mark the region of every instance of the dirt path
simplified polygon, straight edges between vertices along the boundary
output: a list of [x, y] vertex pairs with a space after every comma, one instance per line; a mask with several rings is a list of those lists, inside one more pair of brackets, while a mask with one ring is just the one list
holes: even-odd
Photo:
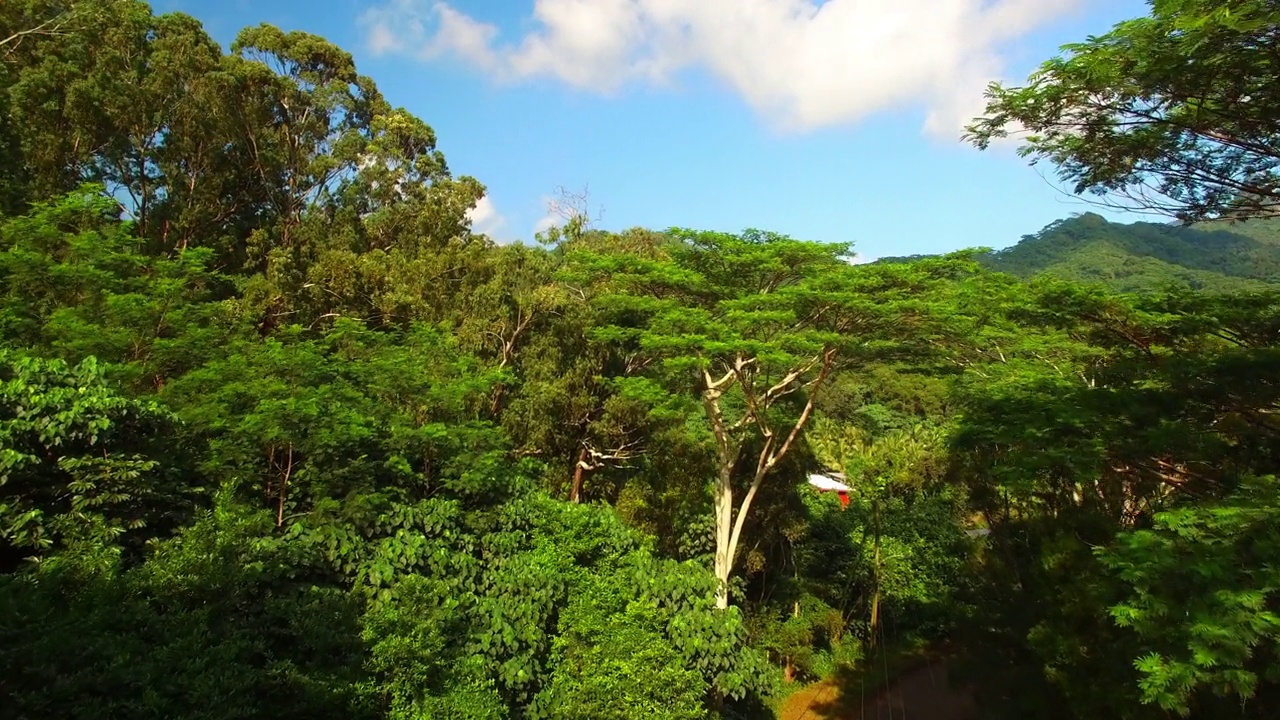
[[901, 675], [879, 691], [864, 697], [860, 687], [842, 687], [839, 679], [818, 683], [796, 693], [787, 700], [779, 716], [781, 720], [972, 720], [973, 704], [969, 693], [950, 687], [947, 678], [947, 661], [935, 660], [923, 664]]

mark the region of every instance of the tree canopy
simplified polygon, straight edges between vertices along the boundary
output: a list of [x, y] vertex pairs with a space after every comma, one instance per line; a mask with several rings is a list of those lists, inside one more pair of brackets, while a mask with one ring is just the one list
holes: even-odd
[[1271, 0], [1150, 0], [1151, 15], [1119, 23], [1109, 33], [1063, 47], [1063, 55], [1046, 61], [1022, 86], [991, 85], [986, 113], [969, 127], [967, 138], [982, 149], [1014, 132], [1021, 138], [1020, 153], [1036, 161], [1048, 160], [1075, 193], [1092, 193], [1107, 202], [1173, 215], [1184, 220], [1274, 216], [1280, 194], [1280, 150], [1276, 134], [1280, 100], [1275, 94], [1277, 68], [1272, 60], [1279, 41], [1273, 29], [1280, 23], [1280, 11]]
[[[428, 123], [390, 105], [346, 51], [315, 35], [252, 25], [225, 51], [188, 15], [155, 13], [135, 0], [28, 0], [0, 5], [0, 693], [6, 718], [63, 718], [738, 719], [811, 717], [873, 702], [898, 673], [945, 655], [955, 676], [949, 698], [987, 718], [1273, 718], [1280, 710], [1277, 478], [1280, 463], [1280, 303], [1269, 182], [1265, 143], [1272, 3], [1155, 2], [1152, 15], [1081, 46], [1022, 89], [998, 90], [974, 137], [985, 144], [1010, 120], [1040, 129], [1027, 146], [1090, 188], [1123, 193], [1150, 186], [1196, 226], [1116, 225], [1091, 214], [1058, 222], [1010, 249], [852, 264], [851, 245], [815, 243], [768, 230], [599, 229], [580, 211], [532, 244], [497, 245], [468, 222], [484, 185], [452, 174]], [[842, 499], [805, 482], [816, 473], [842, 483]]]

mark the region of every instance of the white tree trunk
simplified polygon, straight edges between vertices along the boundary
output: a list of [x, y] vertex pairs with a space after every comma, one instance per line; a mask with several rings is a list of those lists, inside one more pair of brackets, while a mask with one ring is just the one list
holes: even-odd
[[745, 521], [755, 496], [770, 465], [758, 473], [743, 498], [735, 516], [732, 483], [732, 465], [722, 469], [717, 483], [716, 522], [716, 556], [715, 571], [719, 582], [716, 599], [718, 609], [725, 609], [728, 605], [728, 581], [731, 576]]
[[[717, 582], [715, 601], [717, 609], [727, 609], [729, 602], [729, 582], [745, 522], [754, 499], [767, 475], [789, 451], [812, 414], [817, 395], [832, 366], [835, 350], [828, 350], [801, 369], [794, 370], [782, 381], [765, 392], [761, 399], [742, 374], [743, 367], [749, 362], [739, 358], [732, 369], [717, 381], [704, 371], [703, 402], [717, 442], [719, 469], [716, 480], [714, 503], [715, 537], [716, 544], [714, 570]], [[822, 365], [803, 410], [781, 445], [777, 445], [778, 436], [768, 425], [767, 412], [771, 396], [775, 398], [806, 370], [820, 361]], [[758, 457], [754, 475], [735, 516], [733, 485], [733, 474], [743, 442], [736, 434], [753, 425], [761, 427], [766, 441]], [[726, 422], [719, 403], [722, 392], [736, 380], [745, 386], [749, 413], [731, 426]]]
[[733, 521], [733, 503], [732, 468], [722, 468], [717, 477], [714, 508], [716, 549], [714, 569], [717, 585], [715, 600], [717, 608], [724, 609], [728, 608], [729, 596], [728, 580], [731, 574], [734, 559], [731, 544]]

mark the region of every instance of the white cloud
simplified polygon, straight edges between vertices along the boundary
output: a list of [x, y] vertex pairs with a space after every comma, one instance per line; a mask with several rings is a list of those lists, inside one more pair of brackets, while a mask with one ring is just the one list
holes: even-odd
[[487, 235], [496, 239], [496, 235], [503, 230], [506, 224], [506, 220], [499, 212], [489, 196], [485, 195], [479, 199], [475, 207], [467, 212], [467, 217], [470, 222], [473, 232]]
[[387, 26], [379, 24], [372, 26], [369, 30], [367, 41], [372, 51], [376, 54], [383, 54], [400, 51], [403, 47], [399, 36]]
[[532, 30], [514, 42], [499, 42], [499, 28], [460, 12], [447, 3], [428, 0], [388, 0], [387, 4], [367, 11], [362, 19], [373, 51], [406, 53], [428, 60], [451, 54], [505, 83], [547, 76], [588, 91], [609, 93], [635, 82], [655, 84], [670, 82], [681, 70], [700, 69], [721, 80], [773, 124], [797, 130], [855, 122], [875, 112], [909, 104], [923, 104], [928, 110], [925, 131], [955, 139], [964, 123], [983, 109], [983, 87], [1004, 71], [1003, 45], [1083, 4], [1086, 0], [705, 0], [534, 0]]
[[552, 212], [548, 212], [535, 223], [533, 229], [534, 234], [541, 233], [546, 231], [553, 227], [564, 225], [564, 219], [558, 214]]

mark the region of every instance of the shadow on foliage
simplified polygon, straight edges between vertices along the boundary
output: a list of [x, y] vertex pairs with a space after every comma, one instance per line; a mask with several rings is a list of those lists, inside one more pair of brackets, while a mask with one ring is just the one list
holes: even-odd
[[1274, 601], [1254, 602], [1274, 585], [1258, 573], [1274, 549], [1274, 496], [1269, 479], [1280, 460], [1280, 432], [1272, 419], [1280, 393], [1275, 295], [1125, 298], [1047, 281], [1034, 287], [1037, 303], [1022, 316], [1029, 328], [1040, 324], [1045, 334], [1017, 355], [1008, 349], [979, 382], [963, 389], [961, 422], [952, 437], [951, 477], [968, 489], [971, 508], [991, 529], [966, 602], [973, 611], [959, 638], [972, 657], [966, 665], [985, 718], [1104, 718], [1139, 720], [1184, 714], [1193, 718], [1274, 718], [1275, 674], [1265, 655], [1271, 641], [1253, 628], [1274, 609]]
[[87, 552], [66, 561], [57, 559], [34, 571], [0, 580], [0, 693], [8, 698], [3, 716], [28, 719], [169, 718], [224, 720], [270, 716], [278, 718], [362, 718], [374, 716], [355, 691], [363, 677], [363, 651], [358, 624], [360, 608], [350, 595], [311, 587], [290, 587], [251, 548], [252, 521], [227, 523], [200, 522], [177, 541], [163, 543], [149, 562], [123, 572], [108, 551]]

